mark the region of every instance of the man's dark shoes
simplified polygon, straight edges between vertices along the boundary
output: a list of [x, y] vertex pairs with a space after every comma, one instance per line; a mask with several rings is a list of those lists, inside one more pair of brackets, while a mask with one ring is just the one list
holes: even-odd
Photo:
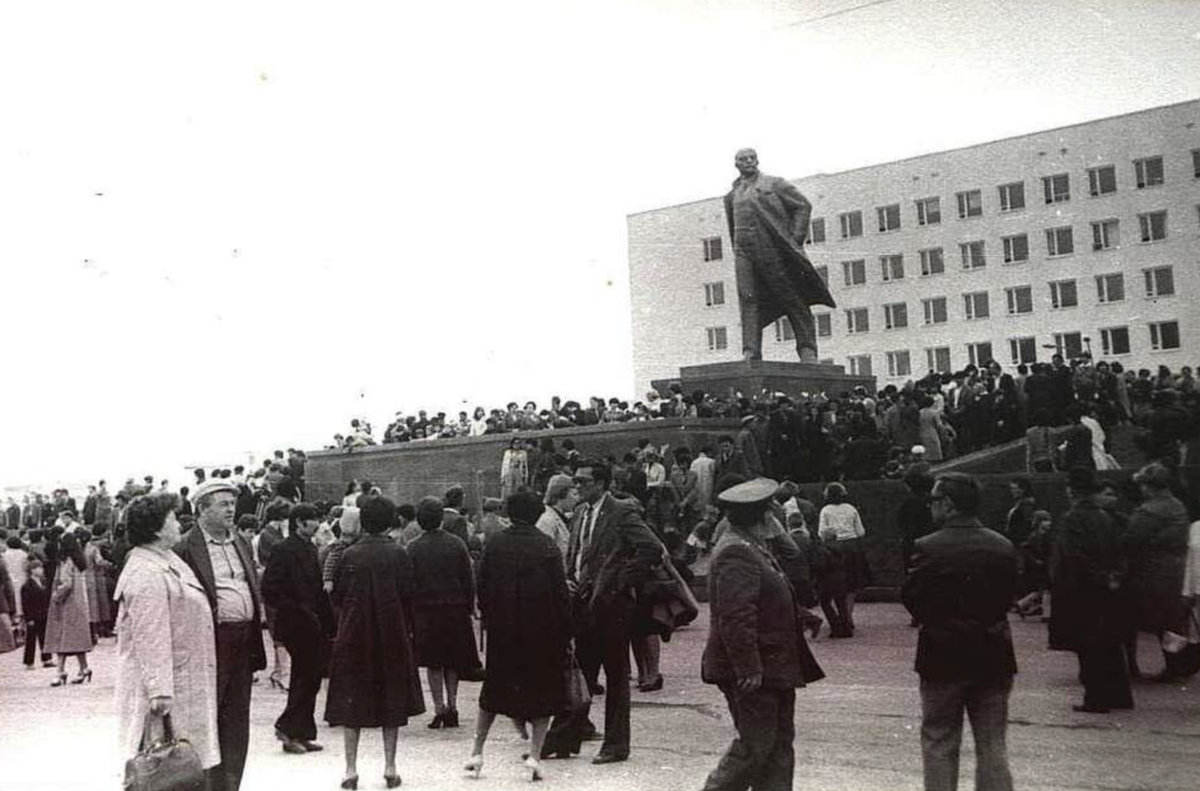
[[290, 739], [283, 742], [283, 751], [290, 754], [305, 754], [308, 752], [301, 742], [295, 741]]
[[611, 753], [607, 753], [601, 752], [591, 760], [593, 765], [602, 765], [612, 763], [622, 762], [628, 760], [628, 756]]
[[663, 686], [663, 678], [660, 674], [654, 681], [638, 685], [639, 692], [653, 692], [662, 690]]
[[311, 740], [300, 740], [298, 743], [308, 752], [316, 752], [321, 751], [324, 749], [323, 745]]

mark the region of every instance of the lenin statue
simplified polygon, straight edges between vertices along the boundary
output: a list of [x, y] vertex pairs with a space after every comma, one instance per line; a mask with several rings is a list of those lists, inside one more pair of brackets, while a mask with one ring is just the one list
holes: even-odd
[[761, 360], [762, 330], [784, 315], [791, 321], [800, 362], [816, 362], [818, 358], [815, 325], [810, 306], [816, 304], [837, 307], [827, 287], [803, 251], [812, 206], [795, 186], [784, 179], [760, 173], [754, 149], [742, 149], [736, 153], [735, 165], [740, 175], [724, 199], [727, 218], [735, 256], [736, 279], [742, 325], [743, 359]]

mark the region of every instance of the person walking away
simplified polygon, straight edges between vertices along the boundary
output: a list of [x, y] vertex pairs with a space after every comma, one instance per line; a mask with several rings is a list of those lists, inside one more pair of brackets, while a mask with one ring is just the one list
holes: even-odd
[[239, 791], [248, 752], [251, 687], [254, 673], [267, 667], [262, 637], [262, 607], [258, 577], [249, 543], [235, 531], [234, 518], [238, 488], [227, 479], [210, 478], [192, 493], [198, 523], [174, 546], [174, 551], [187, 565], [204, 588], [215, 625], [217, 723], [221, 763], [207, 772], [211, 791]]
[[520, 489], [509, 496], [506, 504], [512, 525], [486, 541], [478, 570], [479, 606], [488, 624], [487, 671], [482, 688], [472, 754], [464, 769], [478, 778], [482, 770], [484, 750], [495, 717], [502, 714], [533, 727], [525, 764], [533, 781], [541, 778], [540, 757], [552, 716], [566, 707], [566, 674], [570, 669], [569, 647], [571, 635], [570, 602], [562, 556], [554, 540], [536, 526], [542, 507], [535, 493]]
[[122, 760], [137, 755], [144, 737], [152, 741], [161, 738], [162, 718], [170, 714], [174, 735], [189, 742], [207, 773], [213, 772], [221, 762], [218, 731], [217, 662], [212, 612], [205, 590], [193, 572], [171, 549], [180, 538], [180, 526], [175, 514], [179, 499], [173, 494], [157, 494], [136, 497], [129, 506], [125, 523], [131, 546], [115, 591], [118, 627], [116, 700]]
[[299, 503], [291, 509], [291, 528], [285, 541], [276, 547], [262, 579], [262, 595], [265, 603], [275, 610], [276, 629], [291, 658], [291, 673], [286, 707], [275, 723], [276, 736], [283, 744], [283, 751], [293, 754], [302, 754], [324, 749], [316, 740], [317, 731], [314, 715], [316, 697], [321, 685], [327, 640], [332, 637], [334, 625], [333, 613], [323, 585], [322, 573], [312, 539], [320, 524], [319, 511], [310, 503]]
[[1107, 713], [1114, 709], [1133, 709], [1133, 702], [1124, 649], [1128, 622], [1133, 614], [1126, 607], [1122, 589], [1126, 583], [1128, 566], [1123, 544], [1123, 527], [1096, 501], [1099, 487], [1093, 470], [1077, 467], [1068, 471], [1068, 492], [1072, 507], [1059, 519], [1054, 535], [1049, 571], [1053, 609], [1050, 621], [1049, 637], [1051, 649], [1074, 651], [1077, 655], [1084, 692], [1082, 704], [1073, 707], [1076, 712]]
[[[897, 512], [898, 531], [902, 538], [902, 556], [903, 566], [906, 570], [910, 564], [916, 541], [934, 531], [930, 508], [929, 496], [933, 483], [933, 478], [926, 465], [914, 466], [905, 473], [903, 481], [909, 491]], [[909, 625], [914, 627], [919, 625], [914, 616]]]
[[60, 540], [60, 548], [48, 612], [44, 650], [57, 655], [58, 678], [50, 685], [61, 686], [67, 684], [66, 659], [70, 656], [76, 657], [79, 667], [78, 674], [70, 683], [79, 684], [92, 681], [92, 672], [88, 665], [88, 654], [94, 646], [90, 624], [86, 577], [86, 560], [78, 540], [73, 533], [64, 533]]
[[[257, 537], [256, 552], [260, 575], [264, 573], [276, 548], [284, 542], [288, 535], [291, 504], [284, 499], [277, 499], [267, 505], [264, 517], [264, 525]], [[273, 664], [268, 678], [271, 686], [284, 692], [288, 691], [290, 684], [290, 657], [282, 640], [277, 636], [274, 607], [265, 604], [264, 614], [272, 646]]]
[[773, 480], [760, 478], [725, 489], [718, 497], [725, 504], [730, 525], [716, 545], [709, 571], [710, 633], [702, 656], [702, 680], [718, 686], [727, 701], [737, 736], [707, 778], [704, 791], [740, 791], [747, 788], [776, 791], [792, 788], [794, 775], [795, 689], [825, 677], [804, 640], [798, 608], [788, 578], [767, 547], [766, 510], [778, 487]]
[[336, 569], [331, 598], [339, 617], [331, 658], [325, 718], [330, 726], [343, 728], [345, 768], [341, 789], [356, 789], [358, 784], [357, 755], [362, 728], [382, 728], [385, 784], [391, 789], [402, 784], [395, 763], [399, 727], [407, 725], [409, 719], [426, 711], [412, 645], [412, 567], [406, 550], [386, 535], [395, 522], [396, 506], [385, 497], [371, 496], [364, 499], [360, 512], [363, 535], [346, 549]]
[[417, 505], [417, 521], [424, 532], [407, 547], [413, 571], [413, 628], [417, 665], [426, 668], [427, 678], [435, 707], [435, 715], [428, 728], [459, 728], [457, 697], [459, 677], [479, 664], [471, 618], [475, 600], [475, 587], [470, 558], [465, 544], [459, 537], [446, 531], [442, 501], [435, 497], [425, 497]]
[[[847, 493], [845, 487], [839, 482], [829, 483], [824, 492], [825, 506], [820, 510], [818, 535], [830, 548], [833, 558], [832, 562], [841, 562], [844, 575], [845, 594], [832, 600], [836, 608], [835, 620], [830, 620], [831, 636], [852, 637], [855, 630], [853, 615], [855, 601], [858, 591], [872, 582], [872, 575], [867, 560], [863, 540], [866, 534], [858, 509], [846, 501]], [[840, 634], [834, 634], [835, 623]], [[827, 610], [827, 618], [832, 614]]]
[[937, 477], [930, 497], [933, 520], [940, 529], [916, 542], [911, 567], [902, 589], [902, 602], [921, 625], [914, 669], [919, 674], [922, 711], [921, 737], [925, 791], [954, 791], [957, 787], [964, 710], [970, 718], [976, 749], [976, 791], [1011, 791], [1013, 785], [1006, 745], [1009, 696], [1017, 669], [1007, 614], [1016, 586], [1018, 569], [1016, 550], [1004, 536], [984, 526], [978, 516], [982, 489], [975, 478], [958, 472]]

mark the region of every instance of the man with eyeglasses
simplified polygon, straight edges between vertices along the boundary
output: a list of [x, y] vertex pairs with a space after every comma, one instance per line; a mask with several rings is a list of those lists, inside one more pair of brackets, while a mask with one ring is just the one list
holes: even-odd
[[929, 498], [933, 521], [939, 530], [915, 541], [910, 570], [902, 590], [902, 601], [921, 626], [915, 665], [919, 677], [922, 708], [921, 736], [925, 791], [953, 791], [957, 786], [964, 711], [970, 716], [976, 749], [976, 791], [1010, 791], [1013, 787], [1006, 746], [1008, 702], [1017, 668], [1006, 614], [1016, 589], [1018, 569], [1017, 553], [1008, 538], [984, 526], [978, 516], [982, 491], [976, 478], [960, 473], [948, 473], [937, 478]]

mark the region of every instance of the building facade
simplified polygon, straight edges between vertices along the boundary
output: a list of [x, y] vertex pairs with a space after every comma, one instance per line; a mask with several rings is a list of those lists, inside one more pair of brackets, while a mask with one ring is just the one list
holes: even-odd
[[[821, 360], [875, 376], [881, 386], [994, 359], [1005, 366], [1085, 353], [1135, 368], [1200, 365], [1200, 102], [1196, 100], [885, 164], [795, 180], [814, 207], [805, 249], [828, 283], [838, 308], [815, 308]], [[631, 215], [628, 219], [635, 388], [644, 393], [652, 380], [676, 377], [680, 366], [740, 359], [740, 334], [733, 254], [721, 197]], [[764, 332], [764, 359], [795, 360], [791, 331], [785, 318]]]

